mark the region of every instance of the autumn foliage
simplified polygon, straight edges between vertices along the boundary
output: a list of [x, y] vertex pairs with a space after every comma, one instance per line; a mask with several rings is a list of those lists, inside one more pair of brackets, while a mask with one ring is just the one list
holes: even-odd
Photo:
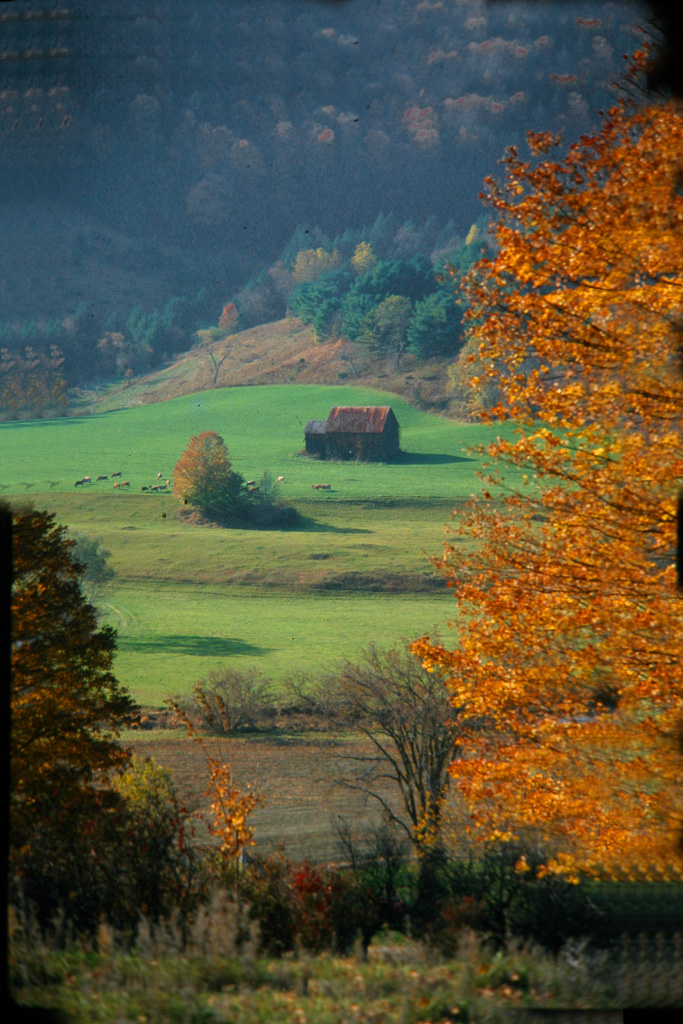
[[232, 762], [208, 756], [209, 782], [206, 795], [210, 797], [210, 807], [212, 818], [208, 825], [209, 832], [219, 840], [219, 854], [222, 860], [235, 861], [247, 847], [254, 844], [253, 827], [248, 820], [250, 815], [256, 808], [260, 801], [257, 795], [248, 791], [242, 793], [235, 784]]
[[313, 282], [323, 274], [340, 269], [342, 262], [340, 253], [336, 250], [331, 253], [320, 247], [319, 248], [303, 250], [298, 253], [295, 259], [292, 272], [294, 280], [298, 283], [303, 282]]
[[137, 705], [115, 678], [112, 669], [115, 646], [114, 630], [98, 626], [96, 609], [82, 597], [80, 582], [85, 569], [72, 554], [75, 543], [67, 539], [65, 527], [56, 525], [54, 515], [34, 510], [16, 512], [13, 518], [14, 540], [14, 579], [12, 595], [12, 730], [11, 734], [12, 804], [17, 837], [30, 844], [30, 833], [43, 813], [52, 814], [56, 798], [64, 804], [98, 781], [102, 774], [126, 764], [127, 756], [118, 743], [119, 730], [132, 720]]
[[481, 261], [466, 286], [471, 330], [478, 343], [476, 387], [488, 386], [502, 397], [490, 416], [515, 425], [487, 449], [496, 467], [493, 483], [471, 507], [455, 516], [453, 533], [475, 542], [473, 554], [463, 558], [461, 544], [447, 543], [439, 563], [458, 604], [457, 642], [452, 650], [423, 638], [413, 646], [426, 665], [447, 671], [460, 722], [471, 727], [450, 772], [469, 803], [473, 830], [483, 838], [507, 840], [531, 828], [554, 849], [544, 868], [575, 878], [580, 870], [680, 877], [683, 816], [680, 736], [683, 725], [683, 610], [675, 576], [676, 488], [683, 471], [683, 383], [677, 362], [683, 297], [683, 193], [681, 189], [683, 113], [672, 100], [637, 108], [624, 103], [609, 112], [600, 131], [571, 145], [563, 157], [557, 156], [562, 141], [547, 134], [529, 135], [530, 161], [508, 150], [503, 183], [487, 178], [485, 200], [499, 215], [494, 239], [496, 255]]
[[239, 318], [239, 314], [235, 305], [233, 302], [229, 302], [223, 309], [220, 317], [218, 326], [227, 331], [232, 331], [236, 324]]
[[203, 513], [211, 517], [226, 518], [238, 504], [243, 481], [241, 475], [233, 471], [223, 439], [216, 432], [206, 431], [191, 438], [187, 448], [174, 467], [173, 493], [186, 503], [197, 508]]
[[11, 775], [9, 864], [13, 899], [20, 892], [35, 905], [37, 914], [48, 917], [60, 906], [75, 918], [86, 918], [102, 884], [104, 852], [100, 844], [107, 817], [111, 817], [117, 801], [107, 785], [109, 778], [127, 767], [129, 754], [119, 743], [120, 730], [134, 720], [137, 706], [112, 673], [116, 634], [109, 626], [99, 627], [96, 609], [82, 596], [81, 583], [85, 568], [74, 556], [74, 542], [67, 539], [66, 528], [56, 524], [54, 515], [31, 509], [13, 513], [13, 580], [11, 604], [11, 645], [10, 766]]

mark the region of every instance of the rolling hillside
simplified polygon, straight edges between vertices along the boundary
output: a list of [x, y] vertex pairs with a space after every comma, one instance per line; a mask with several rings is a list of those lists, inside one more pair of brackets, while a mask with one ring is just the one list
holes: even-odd
[[[132, 383], [109, 386], [95, 392], [81, 393], [75, 402], [80, 412], [103, 412], [163, 401], [213, 388], [278, 384], [361, 385], [395, 393], [421, 407], [447, 410], [449, 405], [447, 391], [447, 362], [437, 360], [420, 364], [411, 356], [405, 356], [400, 369], [371, 360], [362, 346], [342, 341], [318, 343], [311, 328], [302, 324], [297, 318], [287, 318], [276, 322], [264, 324], [191, 349], [163, 368], [133, 379]], [[343, 404], [358, 404], [346, 399]]]

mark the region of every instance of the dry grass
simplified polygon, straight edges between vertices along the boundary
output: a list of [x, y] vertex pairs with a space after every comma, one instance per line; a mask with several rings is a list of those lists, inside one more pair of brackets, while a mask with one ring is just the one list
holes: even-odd
[[[218, 753], [226, 760], [232, 758], [238, 785], [243, 788], [249, 785], [264, 798], [265, 804], [254, 813], [257, 851], [265, 854], [283, 844], [292, 859], [306, 858], [317, 861], [335, 860], [338, 856], [336, 825], [341, 817], [353, 823], [354, 828], [369, 826], [380, 818], [374, 801], [367, 805], [362, 795], [336, 785], [332, 779], [342, 771], [341, 755], [366, 751], [366, 745], [355, 737], [310, 733], [301, 735], [256, 735], [231, 739], [209, 738], [206, 746], [212, 755]], [[152, 757], [171, 771], [180, 795], [187, 806], [203, 813], [209, 809], [204, 790], [208, 774], [205, 754], [199, 744], [189, 738], [184, 730], [155, 729], [151, 732], [129, 734], [127, 740], [138, 757]], [[198, 836], [204, 835], [200, 826]]]
[[[683, 960], [680, 936], [660, 948], [654, 959], [644, 950], [625, 947], [612, 955], [592, 954], [582, 945], [568, 947], [556, 958], [535, 946], [512, 944], [496, 953], [474, 933], [462, 932], [456, 958], [443, 962], [418, 944], [390, 934], [372, 945], [368, 962], [325, 954], [269, 960], [258, 958], [248, 943], [240, 950], [234, 940], [241, 919], [237, 905], [218, 894], [198, 920], [189, 943], [181, 951], [179, 934], [171, 925], [151, 932], [143, 920], [136, 947], [130, 952], [103, 922], [94, 945], [65, 941], [61, 935], [46, 939], [15, 915], [10, 926], [10, 976], [16, 1002], [34, 1007], [59, 1007], [61, 1020], [79, 1024], [202, 1022], [209, 1024], [431, 1024], [531, 1022], [589, 1020], [595, 1024], [620, 1024], [623, 1007], [681, 1007], [683, 998]], [[639, 1014], [639, 1019], [661, 1019], [651, 1010]]]
[[211, 388], [277, 384], [360, 385], [394, 392], [421, 408], [447, 411], [448, 403], [445, 387], [448, 377], [445, 362], [437, 361], [421, 364], [408, 355], [399, 369], [370, 359], [363, 347], [342, 341], [320, 343], [316, 341], [312, 329], [294, 317], [264, 324], [214, 342], [205, 343], [183, 354], [168, 366], [139, 377], [131, 384], [111, 388], [96, 400], [96, 407], [99, 412], [164, 401]]

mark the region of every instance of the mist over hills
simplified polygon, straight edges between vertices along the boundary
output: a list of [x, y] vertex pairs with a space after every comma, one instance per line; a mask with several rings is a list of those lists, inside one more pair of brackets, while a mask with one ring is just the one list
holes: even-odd
[[182, 5], [174, 0], [140, 0], [122, 5], [112, 0], [82, 0], [59, 8], [34, 0], [7, 5], [0, 15], [0, 129], [2, 133], [0, 227], [4, 241], [0, 321], [62, 317], [85, 301], [99, 328], [112, 308], [161, 308], [171, 297], [208, 290], [202, 316], [234, 296], [253, 275], [275, 262], [296, 228], [322, 228], [329, 237], [373, 223], [379, 213], [393, 214], [397, 224], [452, 221], [463, 234], [482, 213], [477, 198], [484, 175], [494, 172], [506, 145], [522, 143], [527, 129], [563, 130], [569, 140], [590, 129], [618, 94], [613, 84], [625, 66], [622, 56], [638, 47], [647, 11], [629, 3], [496, 3], [408, 0], [325, 2], [321, 0], [205, 0], [199, 5]]

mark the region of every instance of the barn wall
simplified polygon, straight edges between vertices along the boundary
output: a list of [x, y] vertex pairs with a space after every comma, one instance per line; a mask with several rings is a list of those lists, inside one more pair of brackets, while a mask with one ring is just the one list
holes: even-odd
[[312, 455], [316, 455], [322, 458], [327, 457], [327, 435], [323, 434], [305, 434], [305, 449], [307, 454]]
[[400, 448], [399, 424], [392, 412], [387, 418], [384, 430], [382, 434], [382, 450], [384, 458], [390, 458], [399, 454]]
[[360, 422], [357, 430], [326, 430], [324, 421], [309, 421], [305, 436], [306, 454], [324, 458], [331, 458], [344, 460], [383, 461], [395, 458], [400, 452], [399, 426], [393, 411], [389, 411], [381, 431], [369, 429], [363, 430]]

